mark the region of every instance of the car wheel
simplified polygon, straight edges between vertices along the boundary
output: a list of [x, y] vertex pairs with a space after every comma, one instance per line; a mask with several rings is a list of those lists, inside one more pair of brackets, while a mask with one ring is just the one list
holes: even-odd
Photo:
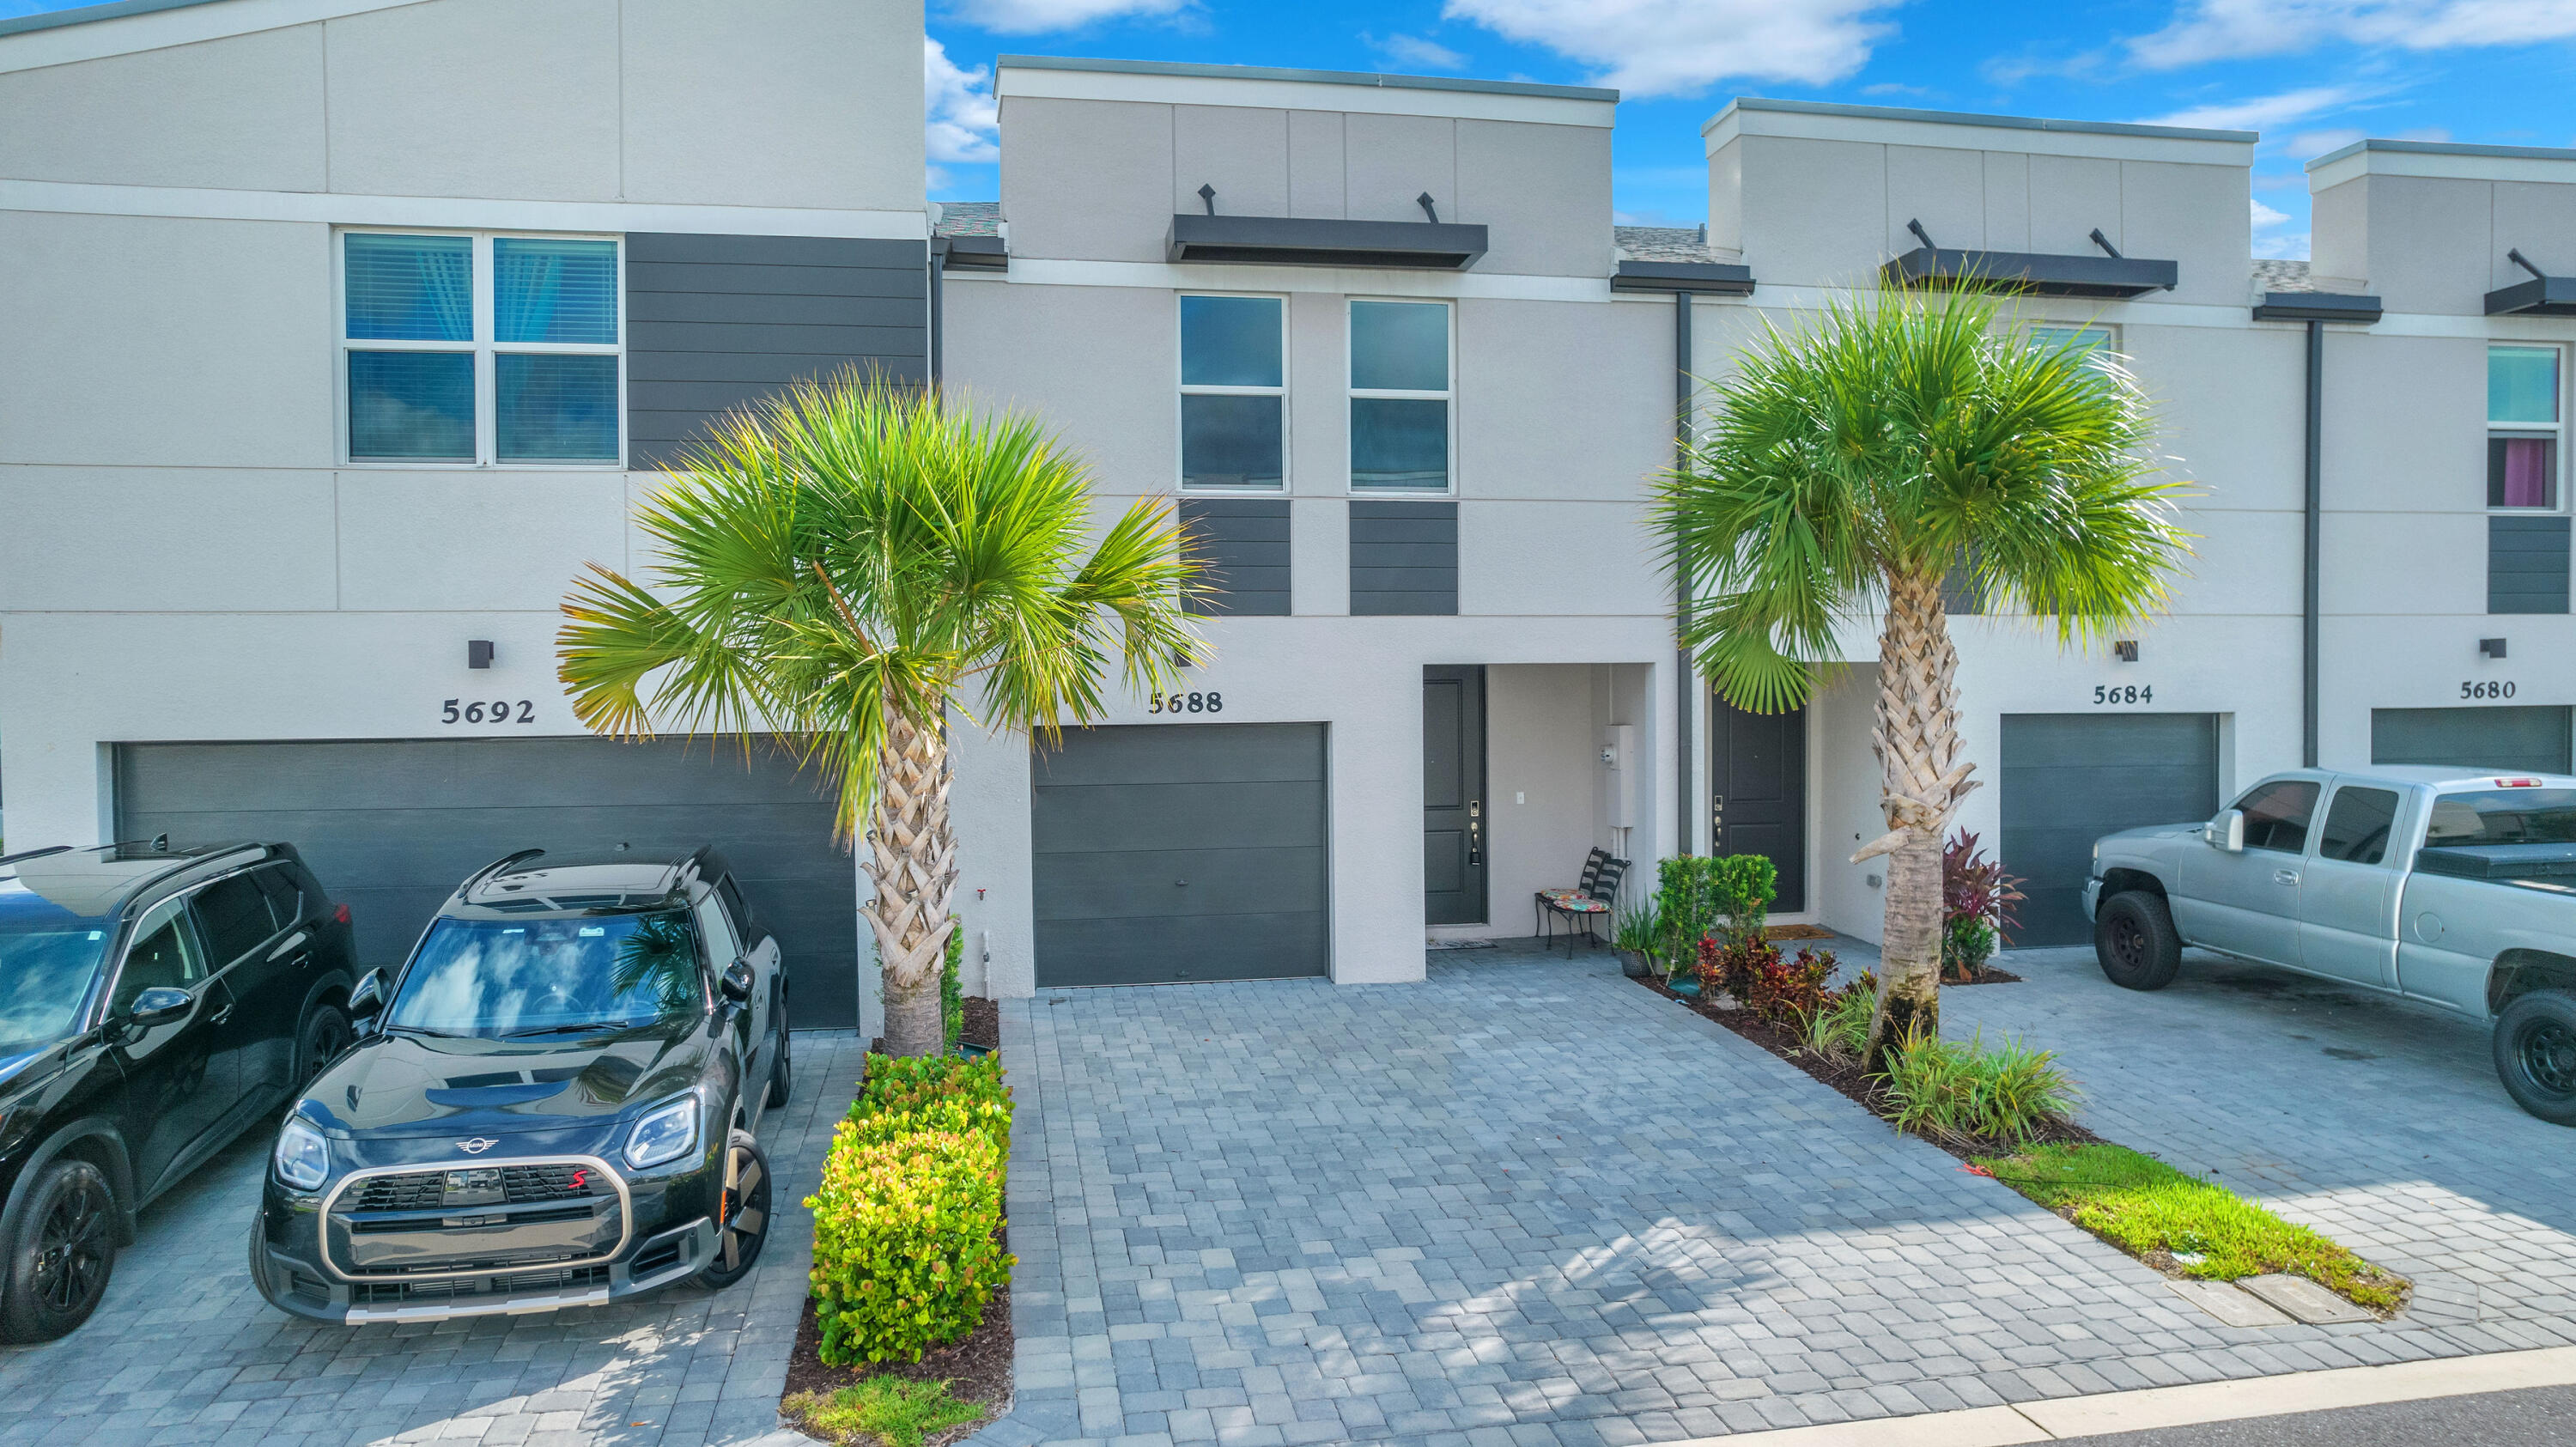
[[779, 1022], [777, 1046], [774, 1065], [765, 1091], [764, 1108], [776, 1109], [787, 1104], [792, 1090], [790, 1051], [790, 1033], [783, 1018]]
[[2097, 959], [2106, 977], [2123, 988], [2145, 991], [2161, 989], [2172, 981], [2179, 969], [2181, 943], [2164, 898], [2144, 891], [2126, 891], [2103, 902], [2097, 910], [2095, 937]]
[[764, 1153], [749, 1135], [735, 1131], [728, 1148], [714, 1258], [698, 1277], [709, 1288], [720, 1289], [733, 1284], [749, 1273], [760, 1256], [771, 1214], [771, 1172]]
[[15, 1343], [33, 1343], [61, 1337], [85, 1323], [104, 1296], [116, 1255], [113, 1196], [104, 1173], [89, 1161], [59, 1158], [48, 1164], [26, 1197], [23, 1212], [8, 1244], [6, 1295], [0, 1298], [0, 1333]]
[[316, 1007], [299, 1035], [297, 1087], [299, 1091], [352, 1044], [355, 1038], [353, 1026], [346, 1012], [336, 1005], [324, 1004]]
[[2545, 989], [2522, 995], [2508, 1004], [2496, 1022], [2492, 1047], [2498, 1073], [2508, 1092], [2527, 1113], [2553, 1123], [2576, 1126], [2576, 994]]

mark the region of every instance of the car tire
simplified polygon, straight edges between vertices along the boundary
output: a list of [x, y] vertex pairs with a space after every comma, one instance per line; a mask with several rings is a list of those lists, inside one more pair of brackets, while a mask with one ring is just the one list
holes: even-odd
[[719, 1211], [714, 1256], [697, 1278], [710, 1289], [724, 1289], [745, 1277], [757, 1263], [772, 1217], [772, 1173], [764, 1152], [750, 1135], [737, 1130], [731, 1134], [726, 1157], [725, 1184]]
[[82, 1326], [103, 1298], [116, 1258], [116, 1205], [107, 1177], [94, 1163], [76, 1158], [58, 1158], [48, 1163], [26, 1194], [19, 1219], [7, 1242], [5, 1290], [0, 1290], [0, 1336], [20, 1345], [57, 1339]]
[[792, 1089], [790, 1050], [790, 1034], [782, 1014], [778, 1021], [777, 1044], [773, 1068], [766, 1086], [763, 1102], [764, 1109], [775, 1109], [785, 1106], [789, 1101]]
[[298, 1035], [296, 1088], [298, 1092], [311, 1083], [326, 1066], [355, 1042], [354, 1026], [345, 1010], [336, 1005], [325, 1003], [314, 1008]]
[[2561, 1125], [2576, 1126], [2576, 994], [2555, 990], [2537, 990], [2512, 1000], [2497, 1018], [2493, 1038], [2494, 1061], [2502, 1084], [2520, 1107], [2533, 1116]]
[[2180, 964], [2181, 942], [2164, 898], [2145, 891], [2131, 890], [2113, 896], [2097, 907], [2095, 937], [2097, 959], [2108, 980], [2124, 988], [2142, 991], [2161, 990], [2174, 979]]

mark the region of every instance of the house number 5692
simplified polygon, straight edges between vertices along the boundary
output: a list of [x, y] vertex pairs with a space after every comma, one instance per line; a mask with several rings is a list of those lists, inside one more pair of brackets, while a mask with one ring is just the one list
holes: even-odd
[[1154, 714], [1205, 713], [1217, 713], [1222, 711], [1222, 693], [1210, 691], [1151, 696], [1147, 712]]
[[440, 721], [447, 724], [468, 723], [535, 723], [532, 700], [461, 701], [456, 698], [443, 701]]

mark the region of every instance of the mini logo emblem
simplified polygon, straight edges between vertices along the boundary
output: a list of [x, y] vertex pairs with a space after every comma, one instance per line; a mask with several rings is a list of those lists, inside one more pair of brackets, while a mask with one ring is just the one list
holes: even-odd
[[497, 1141], [489, 1138], [476, 1137], [457, 1141], [457, 1147], [469, 1154], [479, 1154], [497, 1144]]

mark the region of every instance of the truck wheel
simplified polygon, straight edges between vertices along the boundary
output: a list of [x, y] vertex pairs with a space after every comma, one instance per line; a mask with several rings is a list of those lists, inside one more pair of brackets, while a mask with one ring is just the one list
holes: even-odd
[[2520, 1107], [2532, 1115], [2556, 1124], [2576, 1126], [2576, 994], [2542, 989], [2515, 998], [2498, 1017], [2493, 1036], [2494, 1061], [2503, 1084]]
[[2179, 970], [2181, 943], [2165, 900], [2155, 894], [2133, 890], [2114, 895], [2098, 907], [2095, 934], [2097, 959], [2106, 977], [2121, 987], [2143, 991], [2159, 990], [2169, 984]]
[[104, 1173], [85, 1159], [59, 1157], [47, 1164], [28, 1192], [16, 1228], [6, 1244], [6, 1297], [0, 1297], [0, 1337], [21, 1344], [52, 1340], [73, 1331], [89, 1318], [104, 1295], [116, 1258], [113, 1196]]

